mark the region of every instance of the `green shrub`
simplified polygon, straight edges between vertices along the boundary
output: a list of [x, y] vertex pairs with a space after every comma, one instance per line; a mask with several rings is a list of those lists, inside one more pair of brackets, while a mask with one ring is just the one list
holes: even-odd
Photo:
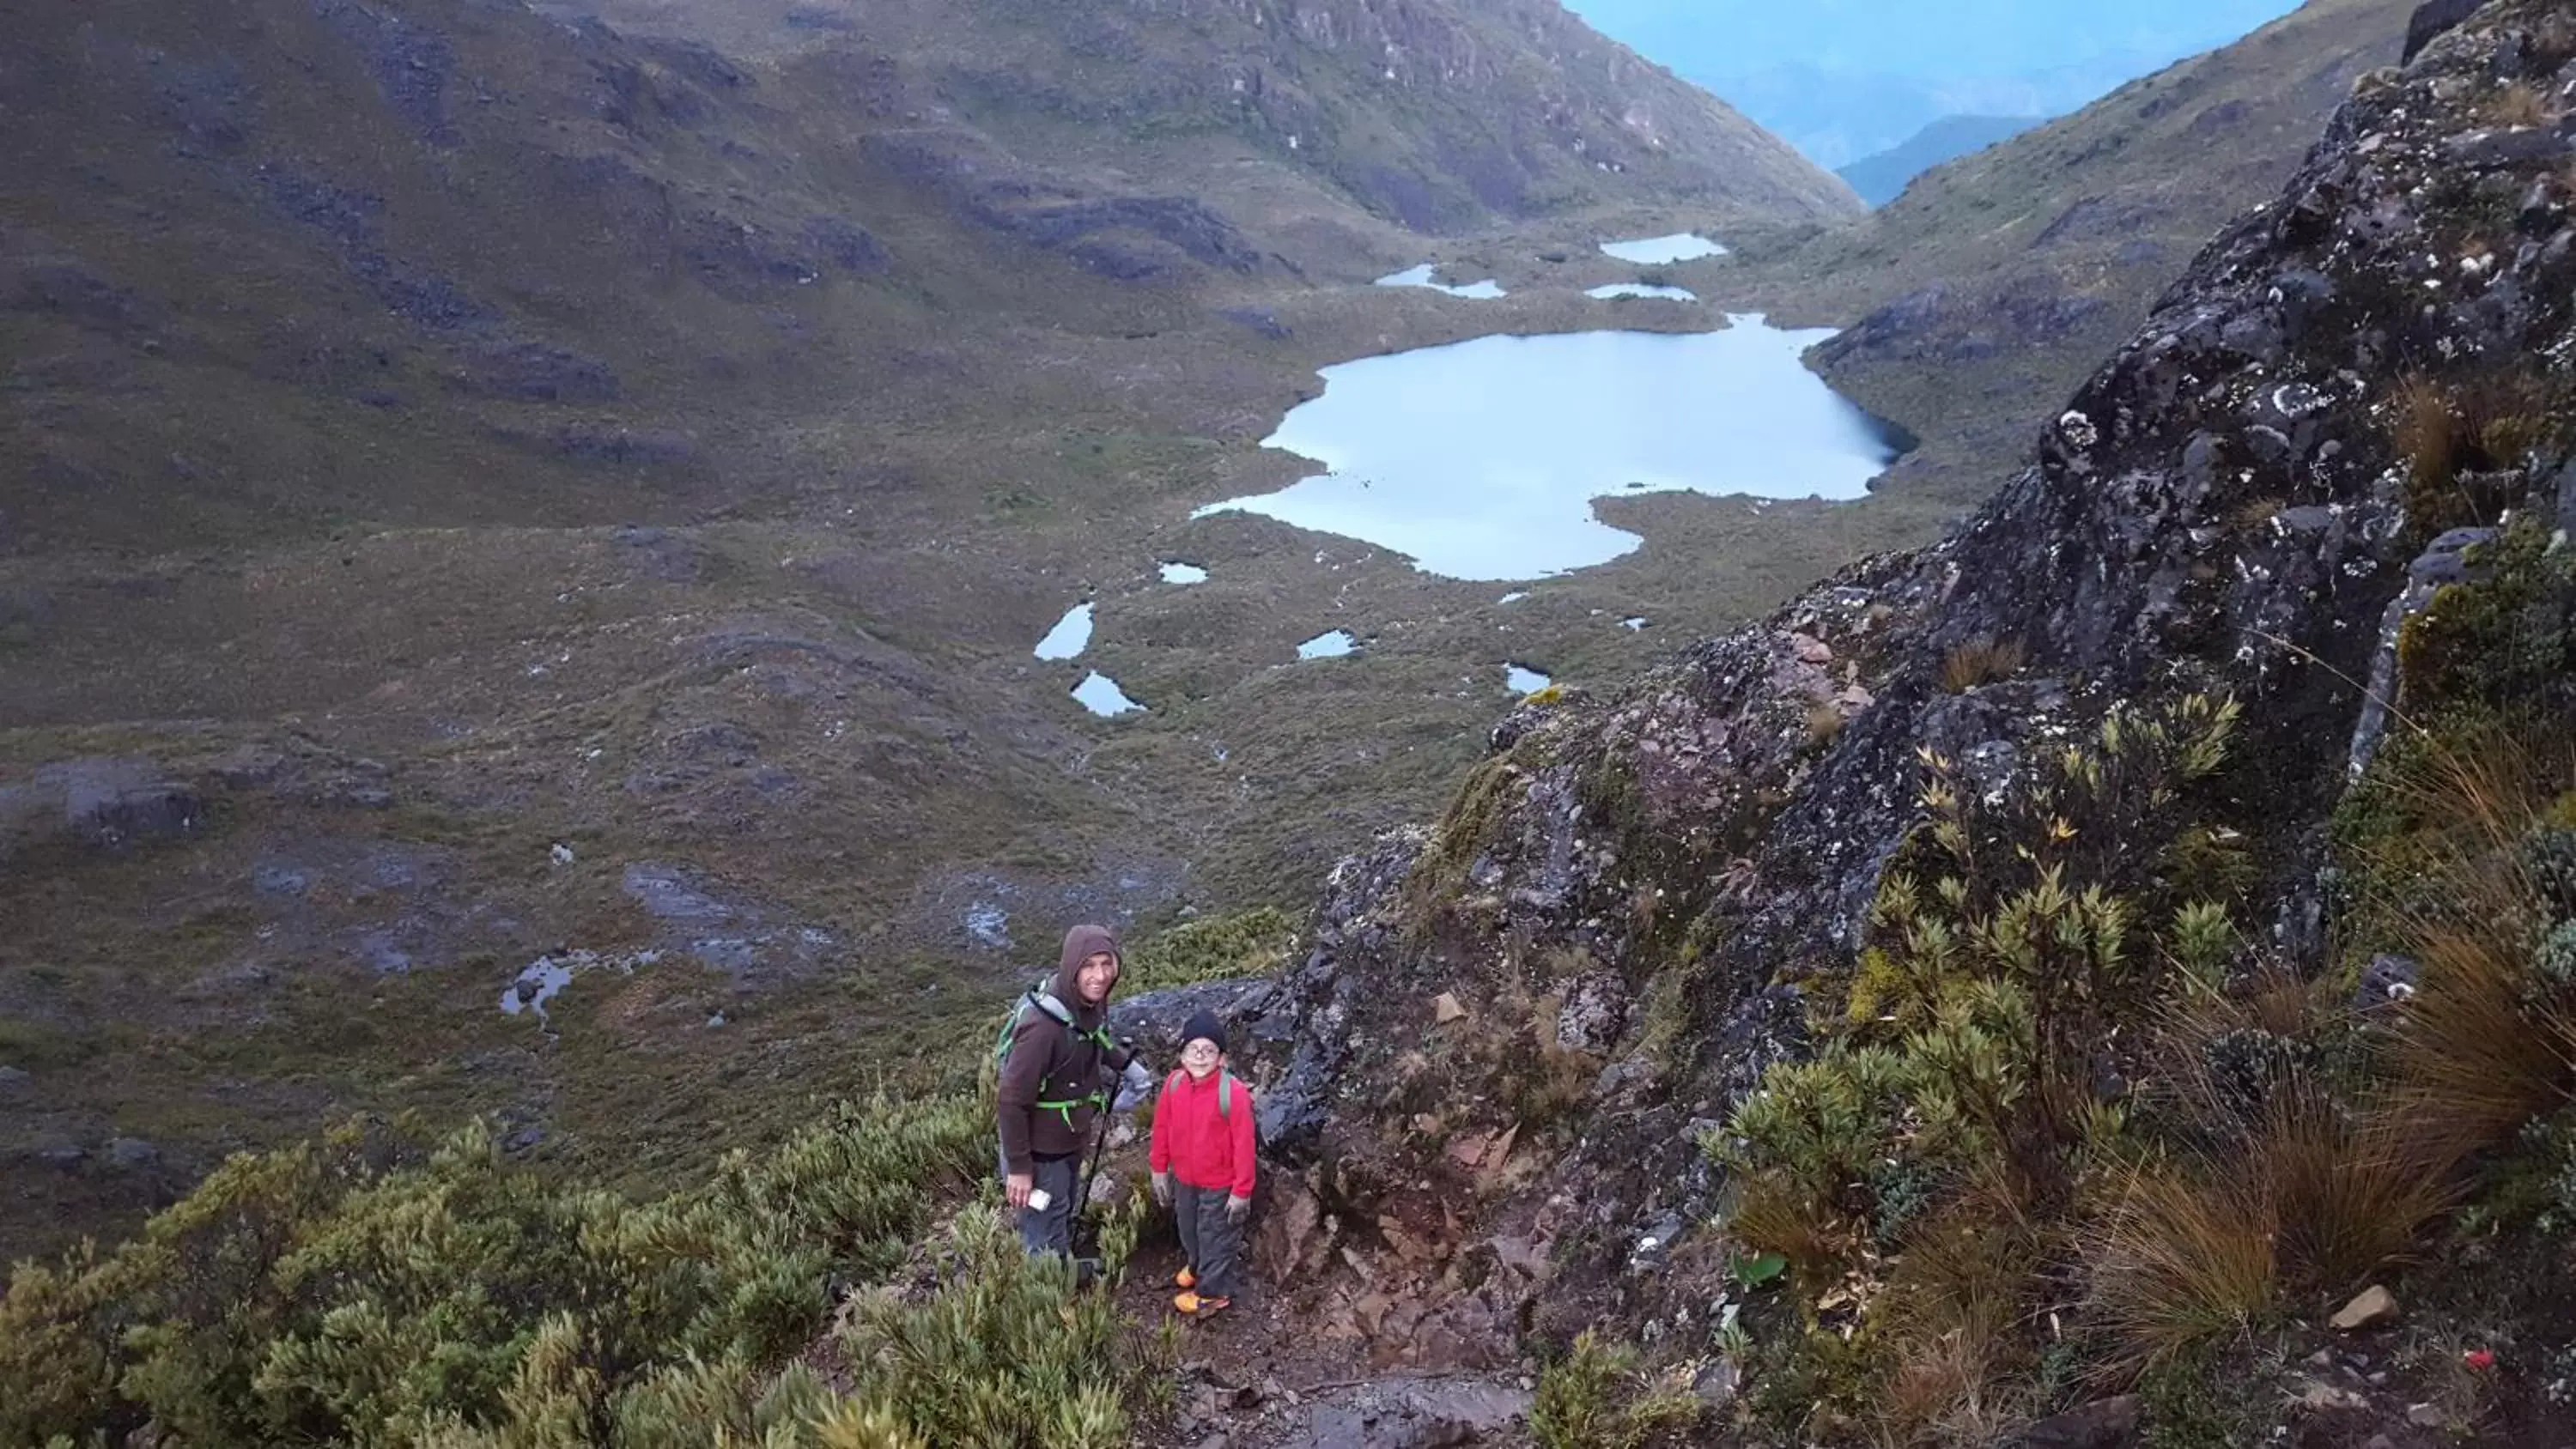
[[1122, 964], [1120, 990], [1129, 993], [1186, 985], [1203, 981], [1263, 975], [1281, 969], [1293, 960], [1299, 944], [1296, 924], [1282, 909], [1265, 906], [1238, 913], [1193, 921], [1166, 929], [1129, 948]]
[[671, 1421], [674, 1405], [725, 1400], [710, 1384], [743, 1381], [806, 1344], [820, 1330], [834, 1287], [879, 1275], [899, 1261], [940, 1197], [962, 1196], [987, 1170], [989, 1103], [955, 1098], [843, 1108], [761, 1157], [729, 1153], [706, 1183], [647, 1204], [549, 1180], [504, 1160], [482, 1128], [462, 1130], [426, 1154], [405, 1131], [356, 1125], [282, 1152], [236, 1157], [114, 1255], [21, 1272], [0, 1304], [0, 1366], [41, 1392], [12, 1397], [0, 1420], [14, 1442], [122, 1431], [148, 1416], [205, 1449], [284, 1442], [595, 1444], [612, 1420]]
[[1654, 1384], [1641, 1372], [1637, 1353], [1630, 1347], [1605, 1343], [1595, 1332], [1586, 1331], [1577, 1338], [1568, 1353], [1542, 1371], [1531, 1412], [1532, 1430], [1542, 1449], [1635, 1449], [1677, 1435], [1697, 1424], [1703, 1405], [1687, 1391]]
[[[936, 1266], [940, 1286], [925, 1300], [913, 1303], [886, 1293], [865, 1300], [842, 1332], [840, 1342], [853, 1367], [853, 1402], [865, 1405], [879, 1425], [896, 1424], [930, 1446], [1043, 1445], [1051, 1449], [1119, 1449], [1130, 1442], [1131, 1412], [1153, 1396], [1174, 1360], [1170, 1339], [1156, 1343], [1129, 1332], [1108, 1295], [1076, 1291], [1071, 1265], [1060, 1259], [1027, 1257], [997, 1208], [975, 1205], [960, 1214]], [[1124, 1219], [1104, 1235], [1104, 1257], [1115, 1274], [1133, 1242], [1134, 1221]]]

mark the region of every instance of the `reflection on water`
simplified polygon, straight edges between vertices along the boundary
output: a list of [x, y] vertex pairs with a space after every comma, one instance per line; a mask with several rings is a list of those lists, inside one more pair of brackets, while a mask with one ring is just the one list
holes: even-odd
[[1113, 717], [1142, 711], [1144, 707], [1126, 695], [1115, 682], [1097, 671], [1092, 671], [1071, 692], [1072, 696], [1094, 714], [1103, 717]]
[[1083, 603], [1071, 608], [1036, 646], [1034, 655], [1041, 660], [1068, 660], [1078, 657], [1088, 645], [1093, 631], [1093, 604]]
[[1697, 295], [1689, 289], [1673, 286], [1632, 283], [1618, 283], [1590, 288], [1585, 295], [1597, 299], [1611, 300], [1622, 298], [1656, 298], [1683, 301], [1697, 301]]
[[1527, 337], [1491, 336], [1324, 368], [1325, 392], [1292, 410], [1265, 443], [1314, 460], [1322, 470], [1277, 493], [1224, 500], [1197, 512], [1247, 511], [1400, 551], [1427, 572], [1461, 579], [1524, 580], [1607, 561], [1635, 548], [1640, 540], [1595, 518], [1591, 501], [1604, 494], [1672, 490], [1785, 498], [1855, 499], [1898, 452], [1892, 434], [1802, 366], [1801, 353], [1831, 332], [1775, 329], [1752, 315], [1722, 331], [1680, 334], [1604, 331]]
[[1663, 265], [1706, 257], [1726, 254], [1727, 248], [1721, 243], [1690, 233], [1679, 233], [1660, 237], [1604, 243], [1599, 248], [1613, 258], [1642, 265]]
[[1427, 263], [1420, 266], [1377, 279], [1377, 286], [1425, 288], [1457, 297], [1484, 300], [1500, 298], [1508, 294], [1496, 281], [1489, 279], [1461, 286], [1447, 285], [1434, 280], [1436, 265]]
[[1298, 646], [1297, 652], [1300, 660], [1311, 660], [1344, 657], [1353, 653], [1357, 647], [1357, 640], [1346, 631], [1334, 630], [1305, 641]]

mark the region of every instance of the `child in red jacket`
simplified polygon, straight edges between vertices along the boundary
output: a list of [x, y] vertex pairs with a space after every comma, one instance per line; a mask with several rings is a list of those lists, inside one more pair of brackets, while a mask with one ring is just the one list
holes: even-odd
[[1196, 1012], [1185, 1025], [1181, 1069], [1171, 1074], [1158, 1098], [1153, 1119], [1150, 1163], [1156, 1200], [1174, 1209], [1188, 1263], [1174, 1280], [1182, 1290], [1172, 1302], [1180, 1313], [1203, 1317], [1225, 1309], [1239, 1286], [1243, 1236], [1256, 1181], [1253, 1101], [1249, 1088], [1224, 1068], [1224, 1028], [1212, 1011]]

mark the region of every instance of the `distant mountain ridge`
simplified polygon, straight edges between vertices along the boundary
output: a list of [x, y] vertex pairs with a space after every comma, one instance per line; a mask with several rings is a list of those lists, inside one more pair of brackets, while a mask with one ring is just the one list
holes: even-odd
[[1962, 116], [1946, 116], [1927, 126], [1899, 146], [1842, 167], [1837, 172], [1870, 206], [1877, 207], [1895, 199], [1913, 178], [1937, 165], [1988, 147], [2045, 122], [2042, 116]]
[[1233, 141], [1268, 159], [1319, 173], [1377, 212], [1412, 228], [1437, 231], [1556, 212], [1597, 200], [1680, 199], [1726, 215], [1844, 216], [1855, 202], [1838, 182], [1720, 100], [1595, 31], [1554, 0], [1109, 0], [1079, 7], [1034, 0], [745, 0], [716, 7], [683, 0], [584, 0], [592, 12], [620, 26], [760, 57], [834, 50], [873, 55], [875, 81], [892, 85], [925, 125], [984, 131], [1036, 160], [1098, 155], [1112, 141], [1128, 165], [1145, 156], [1169, 157], [1190, 178], [1207, 158], [1177, 154], [1173, 142]]

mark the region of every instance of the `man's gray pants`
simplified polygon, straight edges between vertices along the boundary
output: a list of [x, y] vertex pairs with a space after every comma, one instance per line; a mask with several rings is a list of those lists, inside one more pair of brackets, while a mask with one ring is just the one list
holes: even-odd
[[1174, 1212], [1184, 1250], [1197, 1282], [1194, 1291], [1203, 1297], [1232, 1298], [1240, 1287], [1243, 1227], [1225, 1211], [1231, 1195], [1229, 1189], [1202, 1189], [1174, 1180]]
[[1056, 1159], [1036, 1158], [1032, 1161], [1034, 1188], [1045, 1191], [1051, 1199], [1044, 1210], [1022, 1210], [1018, 1215], [1018, 1230], [1026, 1251], [1033, 1256], [1048, 1254], [1067, 1257], [1072, 1256], [1072, 1225], [1079, 1183], [1079, 1158], [1071, 1156]]

